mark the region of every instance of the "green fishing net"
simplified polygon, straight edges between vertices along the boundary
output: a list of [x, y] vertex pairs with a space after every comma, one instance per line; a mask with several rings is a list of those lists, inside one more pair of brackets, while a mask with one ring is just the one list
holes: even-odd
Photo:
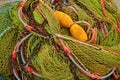
[[0, 56], [0, 73], [2, 73], [6, 75], [9, 75], [10, 74], [9, 67], [9, 59], [11, 54], [9, 53], [12, 53], [13, 49], [15, 45], [16, 44], [18, 31], [17, 26], [16, 26], [12, 24], [11, 15], [11, 10], [14, 6], [14, 4], [12, 3], [6, 3], [8, 4], [3, 4], [5, 5], [1, 6], [0, 11], [0, 53], [1, 51]]
[[[14, 47], [21, 36], [22, 36], [21, 34], [24, 34], [22, 33], [23, 32], [23, 27], [20, 28], [19, 27], [21, 24], [20, 25], [17, 23], [16, 24], [13, 24], [13, 20], [14, 20], [15, 23], [15, 19], [13, 19], [14, 14], [12, 14], [12, 10], [17, 7], [18, 3], [7, 3], [1, 6], [0, 8], [0, 51], [1, 53], [0, 53], [0, 73], [8, 77], [10, 76], [10, 57], [12, 52], [13, 52]], [[17, 26], [16, 24], [18, 24]], [[19, 36], [18, 36], [19, 33]], [[18, 18], [17, 19], [18, 19]]]
[[[118, 69], [117, 71], [120, 75], [120, 69], [119, 71], [120, 63], [120, 57], [114, 55], [109, 53], [110, 52], [106, 50], [112, 50], [117, 53], [120, 54], [120, 36], [112, 23], [104, 16], [100, 2], [100, 0], [70, 0], [72, 6], [76, 9], [78, 13], [76, 13], [72, 10], [70, 9], [66, 6], [54, 6], [56, 10], [60, 10], [68, 14], [72, 18], [74, 22], [81, 21], [88, 21], [93, 29], [95, 26], [97, 29], [97, 39], [95, 44], [91, 43], [88, 43], [84, 44], [78, 41], [71, 37], [69, 30], [69, 29], [62, 28], [58, 21], [53, 14], [52, 10], [53, 6], [48, 1], [44, 0], [43, 4], [39, 3], [38, 7], [39, 7], [41, 11], [44, 15], [47, 22], [44, 24], [41, 23], [44, 21], [44, 17], [39, 13], [37, 9], [33, 8], [33, 6], [32, 5], [38, 0], [32, 1], [34, 0], [27, 0], [23, 12], [24, 14], [24, 19], [26, 23], [34, 26], [39, 29], [44, 28], [47, 33], [53, 36], [52, 37], [52, 38], [47, 36], [47, 37], [40, 34], [34, 31], [27, 31], [23, 25], [20, 21], [18, 17], [19, 2], [16, 2], [4, 4], [0, 7], [0, 73], [8, 77], [12, 75], [10, 65], [10, 57], [14, 49], [14, 47], [18, 41], [20, 41], [22, 36], [28, 33], [32, 33], [32, 37], [31, 35], [24, 43], [24, 51], [26, 60], [29, 61], [29, 65], [31, 66], [41, 73], [45, 77], [41, 78], [37, 77], [26, 71], [28, 75], [32, 76], [34, 80], [92, 80], [80, 72], [78, 68], [75, 66], [64, 52], [60, 43], [57, 37], [60, 35], [60, 37], [63, 41], [65, 44], [71, 51], [75, 56], [74, 57], [75, 61], [87, 71], [91, 73], [100, 74], [100, 76], [106, 75], [106, 74], [110, 72], [112, 68], [116, 65], [118, 65]], [[106, 0], [105, 5], [106, 11], [111, 20], [116, 24], [118, 25], [117, 20], [120, 16], [119, 11], [116, 6], [114, 2], [111, 0]], [[104, 21], [106, 27], [108, 31], [107, 35], [103, 35], [101, 28], [99, 26], [99, 20]], [[59, 45], [60, 49], [59, 51], [56, 51], [56, 49], [51, 39], [55, 39], [53, 40]], [[93, 47], [104, 47], [106, 51], [100, 49], [96, 49]], [[29, 10], [27, 14], [24, 10]], [[24, 80], [27, 80], [27, 77], [24, 77]], [[31, 56], [30, 60], [27, 56]], [[43, 25], [38, 25], [38, 24], [42, 24]], [[107, 7], [110, 6], [111, 8]]]

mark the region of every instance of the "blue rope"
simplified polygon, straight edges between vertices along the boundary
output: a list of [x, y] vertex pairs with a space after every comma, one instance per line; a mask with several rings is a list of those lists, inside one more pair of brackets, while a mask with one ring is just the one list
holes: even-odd
[[21, 16], [20, 15], [20, 8], [18, 11], [18, 17], [20, 21], [25, 27], [29, 25], [28, 24], [22, 20]]
[[25, 58], [24, 58], [22, 50], [23, 51], [22, 46], [21, 45], [20, 50], [20, 55], [23, 63], [26, 64]]
[[41, 75], [34, 72], [31, 73], [38, 77], [44, 78], [45, 77]]
[[19, 2], [21, 0], [12, 0], [12, 2]]
[[17, 49], [17, 53], [19, 51], [20, 47], [25, 40], [29, 38], [32, 34], [31, 32], [30, 34], [29, 34], [25, 37], [22, 39], [21, 40], [18, 45]]
[[[33, 34], [31, 33], [29, 34], [20, 41], [18, 45], [17, 52], [20, 50], [21, 60], [22, 58], [23, 63], [26, 63], [25, 59], [22, 52], [22, 47], [21, 47], [23, 42], [27, 39]], [[38, 77], [44, 78], [43, 77], [43, 76], [34, 72], [31, 73], [35, 75]], [[17, 75], [15, 74], [14, 74], [15, 76]], [[17, 78], [17, 77], [16, 76], [16, 78]]]
[[[76, 62], [73, 58], [73, 57], [69, 55], [70, 56], [68, 56], [70, 60], [74, 63], [75, 66], [83, 72], [88, 75], [95, 75], [93, 74], [92, 74], [86, 71], [78, 64]], [[101, 76], [97, 79], [105, 79], [109, 77], [115, 72], [116, 68], [115, 67], [111, 70], [112, 71], [104, 76]]]
[[16, 73], [14, 69], [13, 68], [13, 73], [17, 80], [21, 80]]
[[5, 33], [10, 30], [16, 28], [13, 26], [11, 27], [6, 28], [4, 31], [3, 30], [1, 34], [0, 32], [0, 40], [4, 35]]
[[1, 74], [0, 75], [0, 80], [6, 80], [6, 76], [5, 76]]

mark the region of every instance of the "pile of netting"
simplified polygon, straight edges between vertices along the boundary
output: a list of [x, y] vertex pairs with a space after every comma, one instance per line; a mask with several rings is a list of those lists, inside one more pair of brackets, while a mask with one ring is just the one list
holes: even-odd
[[[120, 12], [117, 7], [113, 0], [42, 0], [28, 0], [25, 2], [13, 2], [4, 4], [0, 6], [0, 80], [90, 80], [94, 79], [96, 80], [100, 79], [105, 80], [119, 80], [120, 68]], [[64, 28], [61, 23], [65, 24], [70, 22], [70, 20], [67, 21], [66, 17], [61, 14], [59, 19], [54, 15], [54, 11], [60, 11], [66, 14], [73, 20], [72, 26], [76, 24], [80, 25], [86, 33], [88, 38], [86, 41], [81, 41], [74, 38], [70, 33], [69, 28]], [[58, 21], [61, 17], [62, 22]], [[82, 36], [81, 39], [84, 37], [86, 36]], [[78, 36], [79, 38], [79, 33]]]

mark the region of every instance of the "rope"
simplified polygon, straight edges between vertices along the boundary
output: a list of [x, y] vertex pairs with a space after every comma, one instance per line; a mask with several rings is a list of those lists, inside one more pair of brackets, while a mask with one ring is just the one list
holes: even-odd
[[[32, 68], [28, 66], [28, 64], [26, 63], [25, 58], [24, 59], [23, 52], [22, 52], [23, 51], [22, 46], [21, 46], [23, 42], [33, 34], [31, 33], [22, 39], [21, 39], [21, 41], [18, 43], [17, 52], [19, 51], [20, 48], [20, 55], [21, 55], [21, 59], [22, 59], [23, 63], [27, 64], [25, 67], [27, 69], [27, 71], [29, 71], [31, 73], [39, 77], [44, 77], [40, 75], [40, 73]], [[20, 7], [18, 11], [18, 16], [20, 21], [21, 21], [21, 22], [27, 30], [31, 31], [34, 30], [33, 26], [30, 26], [27, 23], [23, 21], [22, 18], [23, 15], [22, 15], [22, 9], [24, 5], [24, 2], [20, 3]], [[55, 46], [57, 51], [58, 50], [58, 48], [56, 43], [53, 43]], [[52, 42], [54, 42], [53, 38], [51, 37]], [[44, 33], [43, 31], [41, 33]], [[20, 46], [21, 46], [21, 47]]]
[[[89, 72], [85, 70], [83, 69], [85, 68], [83, 68], [77, 63], [73, 57], [75, 55], [68, 49], [70, 48], [67, 48], [61, 38], [68, 39], [66, 40], [71, 40], [75, 42], [77, 42], [81, 44], [83, 44], [90, 47], [94, 48], [94, 49], [103, 51], [109, 53], [109, 51], [103, 49], [89, 44], [79, 41], [77, 41], [77, 40], [66, 37], [63, 36], [59, 34], [56, 34], [54, 35], [58, 38], [59, 42], [63, 48], [64, 51], [72, 62], [79, 70], [80, 72], [89, 77], [93, 79], [104, 79], [109, 77], [115, 72], [116, 68], [115, 66], [108, 74], [104, 76], [100, 76], [96, 74], [92, 74]], [[21, 59], [24, 64], [27, 64], [25, 67], [27, 71], [39, 77], [44, 77], [41, 75], [42, 74], [32, 68], [28, 66], [27, 62], [26, 62], [24, 57], [23, 54], [24, 54], [23, 51], [23, 46], [22, 46], [25, 40], [29, 38], [32, 34], [33, 33], [31, 33], [26, 36], [27, 37], [22, 38], [20, 42], [16, 44], [18, 45], [15, 46], [15, 50], [14, 48], [15, 51], [13, 51], [12, 58], [15, 59], [16, 59], [16, 52], [17, 52], [21, 51], [20, 52]], [[28, 31], [32, 31], [36, 29], [32, 26], [30, 26], [25, 22], [23, 21], [22, 16], [22, 9], [24, 5], [24, 3], [22, 3], [21, 2], [20, 7], [18, 11], [18, 15], [19, 19], [24, 26]], [[53, 43], [56, 49], [56, 47], [57, 47], [59, 48], [57, 44], [56, 42], [55, 44], [53, 37], [51, 38], [51, 35], [48, 34], [50, 37], [49, 37]], [[19, 80], [20, 79], [18, 75], [17, 74], [16, 70], [13, 68], [13, 72], [15, 77]], [[41, 32], [41, 33], [45, 33], [43, 32], [45, 31]], [[106, 34], [105, 30], [104, 33]], [[56, 50], [60, 51], [57, 49]]]
[[20, 21], [24, 26], [25, 27], [29, 26], [28, 25], [27, 23], [22, 20], [23, 15], [22, 14], [22, 10], [24, 6], [25, 2], [21, 2], [20, 4], [20, 8], [18, 10], [18, 17]]
[[32, 34], [31, 32], [30, 34], [29, 34], [25, 37], [22, 39], [21, 40], [18, 44], [17, 47], [17, 52], [19, 52], [20, 47], [25, 40], [29, 38]]
[[[44, 77], [42, 76], [41, 76], [39, 72], [34, 70], [35, 69], [33, 69], [29, 67], [31, 70], [31, 72], [28, 68], [28, 65], [26, 66], [26, 70], [27, 68], [29, 72], [30, 72], [39, 77]], [[25, 40], [29, 38], [32, 34], [31, 32], [29, 35], [28, 35], [20, 41], [18, 45], [18, 49], [21, 49], [20, 46], [23, 47], [21, 46]], [[21, 53], [20, 54], [22, 55], [21, 58], [23, 62], [23, 63], [27, 64], [25, 60], [23, 54], [22, 50], [20, 51]]]
[[23, 55], [23, 44], [20, 48], [20, 54], [23, 64], [27, 63], [26, 62], [25, 59]]
[[[50, 38], [56, 50], [59, 51], [59, 46], [58, 45], [54, 40], [53, 36], [47, 32], [46, 32], [42, 29], [38, 31], [32, 26], [30, 26], [25, 22], [22, 20], [22, 15], [23, 17], [22, 13], [22, 9], [24, 5], [24, 3], [23, 1], [20, 5], [20, 7], [18, 11], [18, 15], [19, 19], [28, 31], [33, 31], [39, 32], [44, 36], [46, 37], [47, 35], [49, 39]], [[36, 6], [37, 9], [45, 19], [46, 19], [43, 13], [39, 11], [41, 10], [37, 7]], [[33, 32], [33, 33], [34, 33], [35, 32]]]
[[19, 72], [16, 71], [16, 67], [14, 65], [13, 72], [13, 73], [17, 80], [21, 80], [17, 73]]
[[1, 34], [0, 32], [0, 39], [3, 37], [5, 33], [13, 28], [16, 28], [13, 26], [11, 27], [6, 28], [4, 31], [3, 30]]
[[81, 44], [94, 48], [94, 49], [103, 51], [114, 55], [118, 57], [120, 57], [119, 53], [117, 53], [113, 51], [111, 52], [106, 50], [102, 48], [97, 47], [87, 43], [76, 40], [72, 38], [66, 37], [60, 34], [55, 34], [56, 36], [67, 40], [72, 40], [70, 41], [76, 42], [80, 44]]
[[0, 74], [0, 80], [6, 80], [6, 76], [2, 74]]
[[103, 13], [104, 15], [107, 19], [115, 28], [118, 32], [120, 35], [120, 27], [119, 29], [118, 25], [114, 24], [116, 23], [112, 21], [107, 14], [105, 10], [105, 6], [104, 2], [106, 1], [102, 0], [101, 0], [101, 4]]
[[80, 72], [93, 79], [105, 79], [109, 77], [115, 72], [116, 68], [114, 67], [109, 74], [108, 74], [104, 76], [99, 76], [96, 74], [92, 74], [86, 71], [80, 66], [79, 67], [79, 63], [78, 65], [75, 60], [74, 60], [72, 56], [68, 55], [70, 56], [68, 56], [73, 63], [77, 66], [80, 71]]
[[[13, 55], [12, 60], [13, 60], [17, 58], [16, 54], [13, 52], [19, 52], [19, 49], [22, 49], [20, 48], [22, 44], [22, 43], [32, 35], [32, 33], [29, 34], [22, 39], [21, 39], [20, 43], [19, 41], [15, 47], [15, 51], [13, 51], [12, 57]], [[39, 77], [44, 77], [40, 75], [40, 73], [27, 65], [26, 67], [25, 65], [26, 70], [31, 73]], [[13, 69], [13, 73], [16, 78], [16, 79], [21, 80], [17, 74], [18, 74], [16, 68], [16, 66], [14, 66], [15, 64], [13, 62], [13, 66], [14, 68]], [[25, 63], [26, 65], [26, 62], [23, 56], [23, 53], [19, 53], [22, 55], [21, 58], [24, 64]], [[20, 52], [21, 52], [21, 51], [20, 50]]]
[[50, 0], [51, 5], [52, 4], [55, 4], [59, 2], [62, 2], [64, 5], [69, 6], [70, 4], [69, 5], [69, 0]]
[[66, 53], [69, 58], [80, 71], [80, 72], [89, 77], [93, 79], [104, 79], [109, 77], [115, 72], [116, 68], [115, 66], [110, 73], [104, 76], [100, 76], [97, 74], [92, 74], [83, 69], [78, 63], [77, 65], [77, 63], [72, 56], [73, 53], [67, 48], [62, 40], [62, 38], [61, 40], [59, 36], [58, 39], [60, 43], [63, 48], [64, 52]]

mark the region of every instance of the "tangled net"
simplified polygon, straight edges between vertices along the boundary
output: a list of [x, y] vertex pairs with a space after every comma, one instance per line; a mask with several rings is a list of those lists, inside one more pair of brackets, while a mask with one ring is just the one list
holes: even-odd
[[[69, 0], [71, 1], [63, 0], [58, 0], [57, 2], [53, 0], [49, 2], [50, 1], [44, 0], [45, 1], [39, 0], [28, 0], [25, 2], [17, 2], [7, 3], [0, 6], [0, 55], [0, 79], [6, 80], [64, 80], [80, 80], [103, 79], [107, 80], [112, 79], [119, 79], [120, 69], [120, 12], [115, 4], [113, 0], [75, 0]], [[67, 14], [73, 19], [74, 23], [80, 21], [86, 24], [78, 23], [78, 24], [82, 26], [85, 31], [87, 32], [86, 23], [90, 26], [90, 30], [87, 34], [89, 39], [88, 41], [84, 42], [79, 41], [74, 39], [70, 34], [69, 29], [63, 28], [53, 13], [55, 9], [56, 10], [61, 11]], [[5, 75], [6, 77], [2, 76]]]

